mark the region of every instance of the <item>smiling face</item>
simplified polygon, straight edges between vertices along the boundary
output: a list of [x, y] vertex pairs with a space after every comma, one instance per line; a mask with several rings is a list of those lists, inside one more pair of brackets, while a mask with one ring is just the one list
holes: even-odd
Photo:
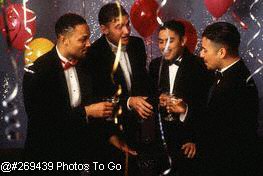
[[[165, 59], [167, 60], [171, 60], [178, 57], [182, 54], [186, 40], [185, 37], [181, 37], [176, 33], [173, 31], [168, 29], [164, 29], [159, 32], [158, 41], [158, 45], [160, 50], [164, 56]], [[165, 48], [167, 42], [169, 37], [170, 37], [170, 43], [167, 52], [164, 52]]]
[[129, 17], [126, 15], [124, 16], [122, 16], [121, 19], [118, 17], [116, 18], [104, 25], [101, 25], [101, 30], [103, 34], [107, 37], [107, 39], [115, 45], [117, 46], [120, 39], [121, 39], [122, 43], [122, 45], [127, 45], [129, 41], [130, 31], [131, 33]]
[[63, 42], [65, 47], [66, 54], [67, 56], [65, 57], [70, 58], [79, 59], [84, 58], [90, 46], [90, 41], [89, 36], [90, 38], [90, 33], [88, 25], [84, 24], [79, 24], [81, 25], [76, 25], [72, 31], [65, 34], [63, 38]]
[[202, 40], [202, 49], [200, 55], [203, 59], [207, 67], [207, 69], [211, 70], [215, 70], [223, 68], [222, 67], [222, 55], [220, 53], [220, 47], [215, 43], [209, 39], [205, 37], [203, 37]]

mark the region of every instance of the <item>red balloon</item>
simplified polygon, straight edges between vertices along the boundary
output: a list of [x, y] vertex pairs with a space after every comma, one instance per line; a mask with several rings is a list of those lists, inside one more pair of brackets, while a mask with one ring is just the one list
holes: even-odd
[[157, 10], [159, 6], [158, 3], [154, 0], [136, 0], [132, 6], [131, 8], [130, 15], [131, 21], [133, 25], [136, 30], [141, 36], [146, 37], [150, 36], [154, 32], [158, 25], [157, 19]]
[[[36, 21], [34, 20], [29, 20], [34, 18], [36, 13], [29, 11], [26, 12], [27, 18], [27, 28], [31, 29], [32, 36], [29, 32], [27, 32], [24, 26], [24, 14], [23, 5], [21, 4], [10, 4], [6, 9], [6, 15], [7, 23], [9, 31], [10, 39], [12, 47], [13, 47], [19, 50], [23, 50], [26, 40], [27, 40], [33, 36], [36, 32]], [[3, 15], [1, 15], [0, 18], [0, 28], [2, 32], [3, 35], [6, 36], [6, 32], [4, 26], [3, 19]]]
[[228, 9], [233, 3], [235, 1], [231, 0], [204, 0], [204, 3], [208, 10], [214, 17], [218, 18], [222, 16]]
[[188, 21], [184, 19], [179, 19], [175, 20], [178, 21], [182, 23], [184, 25], [185, 29], [185, 35], [187, 38], [186, 46], [189, 50], [189, 51], [193, 53], [195, 50], [197, 43], [197, 32], [195, 28], [190, 21]]

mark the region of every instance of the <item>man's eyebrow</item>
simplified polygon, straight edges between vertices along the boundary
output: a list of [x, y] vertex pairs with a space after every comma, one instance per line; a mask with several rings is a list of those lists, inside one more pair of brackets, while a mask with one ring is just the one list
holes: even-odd
[[[163, 39], [158, 37], [158, 40], [168, 40], [168, 38]], [[176, 39], [174, 37], [170, 37], [170, 39]]]

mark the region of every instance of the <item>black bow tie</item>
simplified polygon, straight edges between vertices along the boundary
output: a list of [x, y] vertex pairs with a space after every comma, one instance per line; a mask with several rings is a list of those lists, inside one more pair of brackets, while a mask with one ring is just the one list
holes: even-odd
[[173, 64], [177, 65], [178, 66], [179, 66], [182, 60], [183, 59], [172, 59], [174, 60], [169, 61], [171, 60], [167, 61], [167, 62], [169, 66]]
[[[118, 47], [112, 47], [112, 51], [115, 53], [117, 53]], [[122, 46], [121, 49], [122, 52], [126, 52], [126, 46]]]
[[215, 80], [219, 81], [220, 80], [223, 78], [223, 74], [219, 71], [215, 71]]

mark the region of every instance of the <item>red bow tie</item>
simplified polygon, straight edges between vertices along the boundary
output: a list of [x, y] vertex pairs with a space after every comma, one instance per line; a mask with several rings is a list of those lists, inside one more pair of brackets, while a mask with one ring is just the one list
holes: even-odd
[[61, 60], [63, 67], [64, 70], [66, 70], [74, 66], [79, 62], [77, 61], [79, 60], [73, 59], [70, 61], [64, 62], [66, 61]]

